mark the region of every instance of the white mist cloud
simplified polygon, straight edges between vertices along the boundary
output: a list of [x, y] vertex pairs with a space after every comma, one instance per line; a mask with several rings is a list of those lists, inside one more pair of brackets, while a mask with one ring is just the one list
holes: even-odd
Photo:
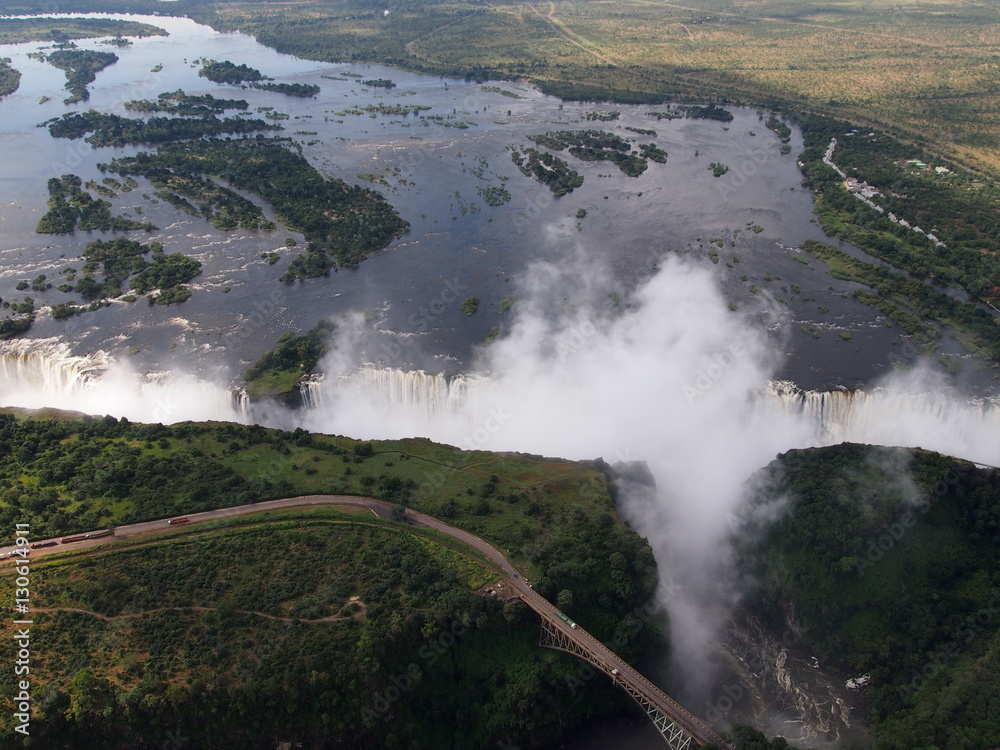
[[[728, 584], [726, 541], [743, 500], [745, 480], [784, 450], [846, 440], [933, 448], [1000, 464], [1000, 446], [995, 437], [1000, 418], [995, 407], [980, 409], [946, 395], [943, 382], [929, 382], [920, 370], [894, 379], [872, 394], [807, 394], [781, 399], [767, 396], [767, 386], [781, 359], [759, 320], [775, 317], [765, 309], [754, 324], [729, 310], [711, 270], [671, 256], [619, 306], [611, 300], [611, 272], [575, 247], [556, 260], [535, 263], [520, 281], [513, 321], [504, 336], [482, 350], [475, 367], [483, 376], [447, 382], [441, 377], [370, 368], [345, 380], [327, 379], [320, 408], [310, 416], [309, 428], [372, 438], [420, 435], [466, 448], [523, 451], [571, 458], [646, 461], [658, 483], [654, 501], [642, 492], [624, 498], [621, 514], [651, 542], [666, 585], [660, 595], [669, 610], [675, 666], [685, 674], [685, 687], [692, 698], [707, 687], [712, 674], [706, 668], [737, 594]], [[358, 359], [338, 354], [337, 372]]]
[[335, 424], [337, 432], [371, 438], [419, 435], [469, 448], [523, 451], [574, 458], [647, 461], [660, 489], [655, 502], [626, 498], [622, 512], [652, 544], [662, 570], [680, 585], [669, 597], [672, 642], [676, 652], [691, 668], [709, 653], [726, 607], [720, 605], [708, 628], [706, 603], [719, 601], [723, 542], [730, 529], [727, 517], [740, 501], [743, 481], [782, 449], [810, 443], [811, 427], [775, 405], [751, 407], [750, 395], [764, 386], [778, 362], [766, 335], [729, 310], [711, 271], [673, 257], [663, 259], [661, 270], [617, 305], [610, 296], [612, 275], [577, 248], [556, 261], [534, 263], [518, 287], [519, 298], [509, 333], [482, 350], [477, 366], [489, 379], [449, 387], [440, 379], [369, 370], [348, 384], [328, 379], [314, 428]]

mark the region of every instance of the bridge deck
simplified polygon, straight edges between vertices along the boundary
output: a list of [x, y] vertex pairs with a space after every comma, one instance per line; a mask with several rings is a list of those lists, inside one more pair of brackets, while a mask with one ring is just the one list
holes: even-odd
[[[557, 608], [530, 588], [526, 594], [522, 593], [520, 598], [543, 619], [543, 645], [570, 653], [590, 663], [605, 673], [618, 685], [627, 691], [657, 722], [650, 709], [657, 711], [699, 745], [716, 745], [720, 748], [732, 748], [721, 736], [684, 708], [606, 646], [578, 625], [574, 628], [559, 617]], [[680, 742], [676, 747], [687, 747], [689, 743]], [[657, 725], [667, 739], [665, 728]]]

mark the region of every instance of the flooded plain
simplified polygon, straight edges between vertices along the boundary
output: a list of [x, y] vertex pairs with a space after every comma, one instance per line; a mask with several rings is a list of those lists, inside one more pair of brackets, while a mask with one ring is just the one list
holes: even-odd
[[[768, 113], [733, 107], [734, 120], [658, 119], [665, 107], [562, 102], [516, 82], [482, 84], [420, 75], [378, 66], [315, 63], [278, 53], [239, 33], [219, 33], [184, 18], [127, 16], [169, 31], [116, 50], [121, 60], [98, 74], [89, 101], [66, 106], [63, 71], [28, 55], [46, 46], [36, 43], [0, 47], [23, 76], [18, 92], [0, 101], [0, 152], [6, 157], [0, 190], [0, 297], [13, 303], [30, 294], [37, 308], [79, 299], [56, 289], [65, 268], [79, 268], [83, 245], [108, 233], [35, 234], [35, 227], [46, 209], [48, 179], [69, 173], [100, 182], [99, 164], [146, 148], [92, 148], [84, 141], [55, 140], [40, 123], [77, 109], [128, 114], [124, 102], [174, 90], [248, 100], [250, 117], [274, 116], [307, 159], [325, 175], [380, 191], [410, 225], [405, 235], [359, 265], [322, 278], [285, 284], [277, 280], [305, 242], [295, 231], [222, 231], [159, 200], [147, 182], [113, 200], [113, 213], [153, 222], [160, 230], [129, 235], [192, 256], [204, 265], [188, 302], [161, 307], [125, 302], [62, 321], [41, 312], [28, 337], [68, 342], [77, 355], [100, 350], [147, 373], [182, 367], [203, 376], [234, 378], [287, 331], [303, 332], [321, 319], [360, 312], [369, 326], [360, 356], [375, 365], [453, 373], [472, 366], [475, 349], [495, 326], [502, 332], [512, 313], [503, 312], [537, 259], [579, 265], [580, 274], [593, 273], [597, 262], [608, 296], [627, 304], [629, 292], [669, 254], [683, 254], [713, 269], [735, 315], [761, 315], [773, 331], [780, 376], [806, 388], [857, 387], [889, 369], [889, 355], [905, 341], [849, 296], [853, 285], [830, 278], [819, 261], [804, 258], [797, 248], [806, 239], [827, 239], [817, 224], [795, 160], [803, 145], [795, 128], [788, 151], [764, 124]], [[652, 161], [640, 177], [629, 177], [608, 161], [587, 162], [562, 154], [585, 179], [583, 186], [560, 198], [516, 169], [511, 152], [531, 145], [528, 136], [555, 130], [604, 129], [638, 144], [652, 142], [669, 154], [665, 165]], [[204, 59], [246, 63], [279, 82], [317, 84], [321, 92], [313, 99], [213, 83], [197, 74]], [[55, 286], [45, 292], [17, 292], [16, 285], [44, 273]], [[476, 315], [466, 316], [459, 303], [472, 295], [482, 301]], [[507, 191], [508, 202], [490, 206], [485, 199], [490, 189]], [[81, 40], [81, 49], [108, 49], [96, 40]], [[377, 79], [392, 80], [393, 89], [364, 84]], [[721, 177], [712, 176], [714, 162], [729, 167]], [[261, 255], [273, 251], [282, 257], [272, 266]]]

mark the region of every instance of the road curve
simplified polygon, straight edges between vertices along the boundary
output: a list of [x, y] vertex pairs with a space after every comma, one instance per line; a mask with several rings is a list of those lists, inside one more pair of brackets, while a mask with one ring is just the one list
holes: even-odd
[[[719, 735], [666, 694], [602, 643], [577, 625], [576, 629], [558, 617], [559, 610], [546, 599], [538, 594], [501, 552], [478, 536], [435, 518], [407, 508], [404, 521], [413, 527], [432, 529], [448, 536], [476, 551], [508, 576], [516, 592], [529, 607], [604, 665], [619, 672], [611, 678], [641, 693], [652, 702], [660, 705], [665, 714], [701, 744], [715, 743], [722, 748], [729, 747]], [[189, 514], [184, 527], [207, 521], [238, 517], [271, 510], [324, 505], [361, 507], [369, 509], [380, 518], [391, 519], [394, 505], [377, 499], [346, 495], [306, 495]], [[83, 550], [123, 539], [138, 539], [155, 531], [173, 527], [168, 525], [168, 518], [116, 527], [114, 536], [86, 540], [28, 550], [28, 560], [68, 551]], [[10, 545], [0, 548], [0, 560], [8, 562], [7, 553], [18, 548]], [[59, 541], [55, 538], [47, 540], [28, 540], [32, 542]], [[81, 532], [68, 535], [80, 536]]]
[[[381, 518], [392, 519], [393, 504], [372, 498], [344, 495], [308, 495], [274, 500], [184, 515], [188, 520], [184, 527], [203, 522], [242, 516], [271, 510], [324, 505], [365, 507]], [[511, 577], [517, 576], [517, 571], [498, 550], [473, 534], [416, 511], [407, 509], [406, 520], [412, 526], [432, 529], [450, 536], [475, 549]], [[124, 539], [135, 539], [168, 528], [167, 519], [117, 526], [114, 536], [80, 541], [29, 550], [29, 558], [34, 559], [68, 551], [82, 550]], [[66, 536], [78, 536], [89, 532], [75, 532], [50, 539], [29, 539], [33, 542], [57, 542]], [[8, 553], [16, 549], [14, 545], [0, 546], [0, 555], [5, 562]]]

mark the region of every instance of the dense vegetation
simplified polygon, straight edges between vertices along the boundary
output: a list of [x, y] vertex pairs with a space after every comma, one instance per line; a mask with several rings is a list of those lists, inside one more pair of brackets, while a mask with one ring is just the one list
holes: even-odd
[[49, 209], [42, 217], [36, 229], [37, 233], [58, 234], [72, 233], [78, 228], [85, 231], [98, 230], [107, 231], [154, 230], [158, 228], [149, 222], [141, 222], [111, 215], [111, 204], [107, 201], [93, 198], [82, 186], [81, 178], [76, 175], [64, 175], [58, 178], [52, 178], [47, 182], [50, 196], [48, 203]]
[[334, 114], [340, 117], [348, 115], [361, 116], [365, 114], [394, 115], [400, 115], [404, 117], [431, 109], [430, 105], [410, 104], [401, 104], [395, 103], [391, 104], [380, 103], [376, 104], [366, 104], [361, 106], [355, 105], [347, 109], [335, 111]]
[[844, 444], [836, 447], [784, 453], [758, 476], [744, 518], [770, 517], [778, 498], [788, 499], [776, 523], [761, 522], [757, 533], [742, 533], [742, 558], [749, 578], [760, 583], [750, 606], [781, 631], [790, 624], [813, 654], [852, 675], [869, 674], [868, 698], [876, 750], [912, 750], [936, 747], [992, 747], [1000, 743], [1000, 714], [994, 709], [1000, 699], [1000, 637], [1000, 560], [995, 553], [1000, 541], [1000, 473], [928, 452]]
[[660, 148], [654, 143], [650, 143], [648, 144], [639, 144], [640, 154], [642, 158], [657, 162], [658, 163], [666, 163], [668, 156], [668, 152]]
[[28, 314], [13, 316], [0, 319], [0, 340], [8, 340], [17, 336], [29, 330], [34, 320], [33, 314], [29, 313]]
[[[120, 296], [122, 283], [130, 279], [130, 287], [141, 294], [160, 288], [162, 295], [150, 297], [150, 303], [166, 304], [185, 299], [191, 294], [181, 285], [200, 273], [201, 263], [178, 252], [167, 256], [159, 243], [142, 244], [123, 238], [116, 238], [108, 241], [98, 240], [87, 244], [82, 255], [86, 261], [81, 270], [82, 276], [76, 281], [75, 288], [67, 285], [64, 291], [74, 291], [90, 302]], [[79, 310], [65, 306], [55, 317], [63, 317]], [[152, 263], [146, 261], [144, 257], [151, 252]], [[104, 278], [98, 281], [95, 277], [99, 271]]]
[[[143, 295], [157, 288], [164, 291], [174, 288], [192, 279], [200, 273], [201, 263], [180, 253], [166, 254], [160, 249], [154, 249], [152, 255], [152, 263], [144, 267], [133, 276], [130, 282], [131, 288]], [[170, 301], [179, 301], [175, 296], [171, 296]], [[160, 301], [156, 297], [154, 301]]]
[[256, 83], [252, 84], [253, 88], [281, 93], [286, 95], [303, 98], [316, 96], [321, 90], [319, 86], [314, 84], [288, 83], [269, 83]]
[[260, 71], [243, 64], [237, 66], [229, 61], [209, 61], [199, 70], [199, 75], [215, 83], [232, 84], [240, 84], [248, 81], [253, 82], [263, 80], [264, 76]]
[[10, 58], [0, 59], [0, 97], [14, 93], [19, 87], [20, 83], [21, 73], [10, 65]]
[[772, 114], [765, 124], [767, 128], [775, 132], [783, 143], [787, 143], [790, 141], [792, 133], [791, 128]]
[[875, 293], [856, 291], [855, 296], [861, 301], [878, 309], [924, 344], [930, 343], [938, 334], [925, 320], [934, 320], [954, 328], [956, 335], [970, 351], [979, 352], [995, 359], [1000, 359], [1000, 329], [993, 315], [980, 307], [960, 300], [918, 279], [914, 279], [883, 265], [877, 265], [860, 261], [833, 247], [814, 241], [805, 241], [803, 248], [824, 260], [830, 267], [830, 273], [837, 278], [859, 282], [871, 287]]
[[542, 146], [557, 151], [568, 149], [573, 156], [585, 161], [607, 160], [615, 164], [627, 175], [636, 177], [646, 170], [647, 162], [644, 157], [633, 153], [631, 144], [617, 135], [605, 131], [591, 130], [581, 131], [559, 131], [530, 136], [529, 139]]
[[547, 185], [556, 196], [563, 196], [583, 184], [584, 178], [575, 171], [569, 168], [568, 163], [548, 152], [541, 152], [531, 147], [523, 149], [523, 153], [515, 148], [512, 152], [512, 160], [525, 176], [533, 177], [542, 184]]
[[69, 40], [110, 36], [121, 37], [128, 36], [133, 37], [164, 36], [168, 33], [159, 27], [131, 21], [89, 18], [19, 18], [0, 18], [0, 44], [17, 44], [38, 41], [65, 42]]
[[[491, 747], [502, 741], [550, 740], [587, 712], [621, 707], [622, 700], [606, 682], [589, 689], [588, 701], [559, 706], [570, 697], [566, 682], [580, 669], [571, 657], [538, 651], [536, 619], [520, 605], [506, 605], [473, 593], [475, 587], [496, 577], [441, 543], [386, 524], [330, 512], [228, 529], [36, 568], [35, 599], [58, 611], [38, 614], [34, 686], [47, 699], [32, 722], [32, 738], [47, 745], [105, 749], [160, 745], [160, 737], [182, 737], [196, 747], [245, 748], [278, 739], [304, 747], [402, 748]], [[69, 610], [95, 611], [110, 621]]]
[[49, 53], [45, 59], [52, 65], [65, 71], [67, 79], [66, 87], [71, 92], [71, 96], [65, 100], [66, 104], [89, 100], [90, 93], [87, 86], [96, 79], [96, 74], [105, 68], [117, 62], [119, 58], [111, 52], [69, 49], [61, 49]]
[[289, 228], [304, 233], [308, 242], [307, 252], [295, 258], [282, 278], [286, 280], [315, 277], [329, 273], [335, 262], [345, 266], [355, 265], [402, 233], [406, 224], [379, 193], [336, 180], [327, 180], [300, 155], [274, 140], [199, 141], [164, 145], [156, 154], [145, 153], [113, 160], [106, 169], [121, 174], [143, 175], [162, 180], [176, 177], [189, 179], [203, 174], [221, 178], [236, 188], [258, 194], [273, 207], [279, 219]]
[[[143, 174], [157, 190], [157, 197], [180, 210], [209, 220], [217, 229], [228, 231], [240, 228], [251, 230], [275, 231], [276, 225], [265, 217], [262, 209], [254, 203], [236, 192], [213, 181], [196, 175], [182, 174], [164, 168], [147, 170]], [[93, 182], [94, 189], [106, 194], [114, 195], [112, 187], [122, 185], [114, 177], [105, 177], [103, 186]], [[102, 171], [110, 169], [108, 164], [97, 164]], [[135, 182], [132, 178], [126, 177], [127, 181]]]
[[[770, 740], [761, 732], [745, 725], [736, 725], [724, 734], [724, 738], [737, 750], [789, 750], [793, 747], [782, 737], [776, 737]], [[716, 745], [709, 745], [704, 750], [717, 750]]]
[[654, 116], [659, 120], [667, 119], [668, 120], [685, 118], [714, 120], [728, 123], [734, 119], [732, 112], [716, 105], [676, 105], [668, 108], [664, 111], [657, 111], [649, 112], [650, 116]]
[[156, 100], [133, 100], [125, 102], [125, 108], [130, 111], [134, 111], [142, 113], [153, 113], [160, 112], [182, 116], [202, 116], [222, 113], [226, 110], [233, 109], [247, 110], [249, 106], [247, 100], [234, 100], [217, 98], [210, 94], [198, 95], [190, 95], [181, 90], [173, 92], [166, 92], [159, 94]]
[[[245, 747], [261, 736], [317, 742], [320, 735], [360, 747], [396, 747], [398, 738], [419, 739], [422, 747], [491, 746], [500, 738], [526, 743], [552, 740], [587, 714], [630, 705], [607, 681], [596, 679], [579, 701], [579, 664], [571, 657], [537, 650], [537, 621], [520, 605], [505, 605], [467, 593], [490, 577], [447, 546], [382, 523], [366, 512], [351, 517], [323, 509], [278, 513], [267, 522], [193, 533], [156, 544], [35, 566], [33, 601], [36, 607], [73, 607], [120, 619], [106, 621], [68, 611], [41, 613], [33, 675], [39, 715], [32, 720], [32, 736], [47, 744], [110, 748], [134, 746], [137, 737], [150, 742], [171, 729], [220, 747]], [[445, 517], [507, 549], [543, 593], [566, 602], [569, 614], [631, 659], [652, 644], [656, 632], [635, 612], [651, 593], [656, 571], [648, 546], [615, 516], [603, 465], [466, 451], [417, 440], [370, 442], [229, 424], [136, 425], [121, 419], [0, 416], [0, 523], [29, 522], [35, 538], [286, 495], [335, 492], [375, 495]], [[423, 675], [386, 702], [375, 701], [414, 662]], [[0, 737], [10, 737], [9, 675], [3, 675]], [[434, 660], [425, 651], [457, 623]]]
[[[801, 158], [809, 185], [814, 189], [817, 214], [827, 233], [853, 243], [898, 267], [926, 278], [960, 286], [972, 295], [995, 302], [1000, 300], [1000, 189], [948, 163], [943, 164], [918, 147], [905, 144], [881, 131], [859, 130], [848, 123], [814, 115], [801, 115], [797, 118], [804, 130], [806, 149]], [[822, 161], [833, 137], [837, 139], [832, 161], [849, 176], [869, 183], [881, 193], [872, 199], [883, 209], [881, 213], [852, 196], [835, 170]], [[909, 223], [909, 228], [889, 219], [890, 212]], [[935, 163], [947, 171], [940, 172], [927, 166]], [[944, 245], [936, 245], [928, 235], [933, 234]]]
[[154, 117], [147, 119], [122, 117], [114, 114], [90, 111], [83, 113], [68, 113], [50, 123], [49, 130], [52, 136], [58, 138], [78, 139], [89, 133], [86, 141], [96, 146], [120, 146], [130, 144], [148, 144], [232, 134], [241, 135], [257, 131], [280, 130], [280, 126], [267, 123], [263, 120], [238, 117], [220, 119], [211, 115], [196, 117]]
[[331, 339], [335, 331], [335, 326], [330, 321], [320, 321], [316, 326], [300, 337], [288, 332], [280, 338], [276, 348], [265, 353], [245, 374], [247, 393], [252, 396], [274, 396], [292, 392], [298, 382], [303, 376], [311, 374], [324, 354], [329, 350]]

